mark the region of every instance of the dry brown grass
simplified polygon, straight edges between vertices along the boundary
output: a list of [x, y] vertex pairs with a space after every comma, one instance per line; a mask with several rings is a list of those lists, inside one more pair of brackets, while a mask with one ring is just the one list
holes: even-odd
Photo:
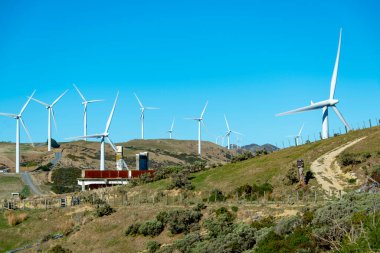
[[11, 226], [15, 226], [23, 222], [24, 221], [28, 218], [28, 215], [25, 213], [16, 214], [14, 211], [8, 211], [4, 214], [6, 218], [9, 225]]

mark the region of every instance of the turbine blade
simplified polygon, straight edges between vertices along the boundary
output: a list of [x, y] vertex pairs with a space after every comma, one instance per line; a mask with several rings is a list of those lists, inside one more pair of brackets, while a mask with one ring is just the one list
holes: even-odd
[[108, 136], [105, 138], [109, 141], [108, 142], [111, 146], [115, 152], [117, 152], [117, 148], [116, 147]]
[[50, 106], [46, 103], [31, 97], [29, 97], [30, 99], [46, 107], [48, 107]]
[[66, 91], [59, 96], [52, 104], [51, 107], [55, 105], [68, 91], [67, 89]]
[[243, 135], [243, 134], [235, 131], [230, 131], [232, 132], [238, 135], [244, 136]]
[[175, 117], [172, 122], [171, 129], [170, 127], [170, 132], [174, 131], [173, 130], [174, 125], [175, 121]]
[[323, 107], [324, 107], [324, 105], [322, 106], [319, 104], [315, 104], [311, 105], [304, 107], [289, 111], [277, 114], [275, 115], [278, 116], [282, 116], [286, 115], [293, 114], [306, 111], [312, 110], [319, 109]]
[[225, 113], [224, 116], [226, 124], [228, 131], [230, 131], [230, 129]]
[[74, 88], [75, 88], [80, 96], [85, 103], [86, 101], [86, 100], [84, 96], [76, 85], [73, 83]]
[[34, 147], [34, 143], [33, 142], [29, 131], [24, 122], [22, 118], [20, 116], [19, 120], [20, 120], [23, 127], [28, 137], [28, 138], [30, 141], [33, 147]]
[[301, 136], [302, 131], [304, 127], [304, 124], [303, 124], [297, 136]]
[[14, 114], [4, 113], [0, 113], [0, 116], [5, 116], [13, 118], [15, 118], [19, 115]]
[[53, 108], [49, 108], [51, 109], [51, 113], [53, 120], [56, 131], [58, 131], [57, 125], [55, 117], [55, 114]]
[[102, 102], [105, 100], [90, 100], [86, 102], [89, 103], [94, 103], [98, 102]]
[[29, 97], [27, 101], [22, 108], [19, 114], [19, 115], [23, 115], [22, 114], [26, 108], [29, 103], [31, 99], [34, 95], [36, 91], [34, 90], [30, 97]]
[[203, 116], [207, 107], [208, 103], [208, 101], [207, 101], [205, 106], [201, 114], [200, 119], [203, 119]]
[[143, 109], [152, 110], [157, 110], [161, 108], [153, 107], [146, 107]]
[[336, 106], [332, 106], [332, 108], [335, 112], [339, 118], [346, 127], [349, 132], [351, 129], [347, 122], [346, 121], [343, 116], [340, 112]]
[[144, 108], [143, 104], [141, 102], [136, 93], [134, 93], [135, 96], [141, 108]]
[[73, 137], [65, 138], [68, 140], [82, 139], [91, 138], [101, 138], [105, 135], [103, 134], [96, 134], [92, 135], [82, 136]]
[[118, 91], [115, 99], [114, 104], [112, 108], [111, 112], [109, 116], [105, 130], [105, 133], [107, 133], [109, 129], [113, 116], [114, 112], [117, 102], [119, 94], [119, 93]]
[[197, 120], [197, 121], [202, 119], [198, 118], [183, 118], [186, 120]]
[[333, 99], [334, 97], [335, 90], [336, 86], [337, 77], [339, 64], [340, 53], [341, 43], [342, 33], [342, 29], [341, 27], [340, 32], [338, 47], [337, 54], [335, 63], [332, 77], [331, 81], [330, 94], [330, 99]]

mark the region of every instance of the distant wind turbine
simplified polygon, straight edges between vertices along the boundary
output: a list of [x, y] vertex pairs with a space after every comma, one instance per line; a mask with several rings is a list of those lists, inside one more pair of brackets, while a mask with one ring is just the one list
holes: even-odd
[[109, 143], [114, 151], [117, 152], [116, 146], [113, 143], [109, 137], [109, 130], [112, 120], [114, 112], [117, 102], [119, 94], [119, 92], [118, 92], [108, 119], [104, 132], [100, 134], [89, 135], [70, 138], [71, 139], [83, 139], [92, 138], [99, 139], [101, 140], [100, 145], [101, 143], [100, 158], [100, 169], [101, 171], [105, 170], [105, 139]]
[[63, 93], [51, 104], [50, 105], [46, 103], [41, 101], [34, 98], [30, 98], [43, 106], [45, 106], [48, 111], [48, 151], [51, 151], [51, 117], [53, 118], [54, 124], [57, 131], [57, 126], [54, 112], [53, 108], [56, 103], [66, 94], [68, 90], [67, 90]]
[[140, 106], [140, 110], [141, 112], [140, 116], [141, 126], [141, 139], [144, 139], [144, 114], [145, 110], [156, 110], [160, 108], [152, 107], [144, 107], [142, 103], [136, 94], [135, 92], [134, 94]]
[[341, 44], [342, 32], [341, 28], [340, 33], [338, 47], [336, 59], [330, 86], [330, 97], [326, 100], [319, 102], [315, 103], [311, 102], [311, 105], [297, 109], [282, 113], [275, 115], [278, 116], [282, 116], [311, 110], [322, 109], [322, 132], [321, 136], [323, 140], [329, 137], [328, 120], [328, 108], [331, 107], [345, 126], [348, 132], [350, 131], [350, 127], [336, 106], [339, 101], [340, 100], [334, 99], [334, 95], [335, 91], [338, 72], [339, 61]]
[[199, 118], [185, 118], [188, 119], [198, 121], [198, 154], [201, 155], [201, 123], [205, 126], [204, 122], [203, 121], [203, 117], [208, 104], [208, 101], [207, 101], [205, 106]]
[[225, 114], [224, 116], [225, 120], [227, 129], [227, 133], [226, 133], [225, 137], [227, 137], [228, 147], [229, 150], [230, 148], [230, 137], [231, 133], [234, 133], [238, 135], [242, 135], [241, 133], [234, 131], [231, 130], [228, 123], [226, 116]]
[[301, 136], [304, 126], [304, 124], [303, 124], [299, 131], [297, 135], [293, 136], [287, 136], [290, 137], [294, 138], [296, 146], [299, 146], [300, 144], [300, 140]]
[[0, 113], [1, 116], [5, 116], [7, 117], [14, 118], [16, 121], [16, 152], [15, 167], [16, 173], [20, 173], [20, 121], [32, 145], [34, 146], [29, 132], [22, 118], [22, 115], [25, 110], [31, 99], [35, 93], [35, 91], [33, 91], [33, 92], [24, 105], [19, 113], [19, 114]]
[[[82, 103], [84, 107], [84, 114], [83, 118], [84, 128], [84, 136], [88, 135], [87, 134], [87, 108], [88, 104], [98, 102], [104, 101], [102, 100], [86, 100], [84, 96], [79, 89], [75, 84], [73, 84], [74, 88], [75, 88], [82, 99]], [[86, 141], [87, 141], [87, 139], [83, 139]]]
[[172, 124], [170, 130], [166, 131], [169, 133], [169, 139], [172, 139], [172, 135], [175, 121], [175, 118], [173, 118]]

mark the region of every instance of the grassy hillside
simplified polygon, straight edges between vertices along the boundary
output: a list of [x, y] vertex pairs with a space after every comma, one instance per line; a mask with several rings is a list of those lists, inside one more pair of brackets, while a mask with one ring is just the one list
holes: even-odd
[[21, 192], [24, 186], [24, 185], [20, 177], [18, 176], [0, 175], [0, 199], [10, 199], [11, 195], [11, 193], [20, 192]]
[[[280, 150], [270, 154], [254, 158], [241, 162], [227, 164], [223, 166], [200, 172], [191, 175], [191, 181], [197, 191], [208, 191], [215, 188], [219, 189], [225, 192], [229, 192], [233, 190], [237, 187], [246, 184], [261, 184], [267, 182], [271, 183], [274, 187], [274, 193], [283, 193], [284, 191], [294, 189], [295, 186], [284, 186], [284, 179], [287, 172], [298, 159], [304, 159], [306, 170], [310, 169], [310, 164], [320, 156], [346, 143], [362, 137], [367, 136], [367, 138], [350, 148], [351, 152], [361, 153], [370, 152], [374, 154], [380, 151], [380, 127], [374, 127], [374, 128], [356, 131], [353, 131], [347, 134], [305, 145]], [[143, 186], [142, 188], [157, 189], [164, 189], [169, 183], [169, 178]], [[365, 171], [361, 170], [355, 170], [359, 178], [363, 179]], [[311, 180], [311, 186], [317, 186], [315, 180]], [[374, 155], [372, 164], [380, 159], [375, 160]], [[356, 167], [363, 166], [357, 163]]]

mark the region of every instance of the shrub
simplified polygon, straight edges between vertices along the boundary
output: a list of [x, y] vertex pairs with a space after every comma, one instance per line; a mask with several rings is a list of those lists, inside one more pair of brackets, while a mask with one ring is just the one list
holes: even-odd
[[298, 169], [296, 167], [292, 166], [287, 172], [284, 179], [284, 184], [287, 185], [292, 185], [298, 183], [299, 181]]
[[349, 184], [356, 184], [356, 178], [349, 178], [348, 181]]
[[193, 206], [193, 210], [196, 211], [200, 211], [205, 209], [208, 207], [203, 203], [198, 203], [194, 208]]
[[152, 221], [148, 221], [140, 225], [139, 229], [138, 230], [139, 234], [141, 234], [145, 236], [156, 236], [160, 234], [164, 229], [164, 225], [160, 221], [154, 220], [150, 220]]
[[188, 233], [186, 232], [190, 232], [191, 228], [199, 222], [203, 214], [199, 211], [189, 210], [175, 210], [167, 213], [167, 218], [166, 222], [169, 226], [169, 229], [172, 234], [178, 234], [183, 232]]
[[77, 190], [80, 190], [80, 186], [77, 185], [77, 178], [81, 177], [81, 171], [79, 168], [69, 167], [67, 168], [59, 168], [54, 170], [52, 174], [52, 178], [53, 184], [52, 189], [55, 193], [60, 194], [64, 193], [73, 192]]
[[10, 226], [15, 226], [21, 223], [27, 219], [28, 217], [29, 216], [25, 213], [16, 214], [14, 211], [6, 211], [5, 214], [7, 221]]
[[153, 253], [157, 252], [160, 248], [161, 244], [157, 243], [159, 242], [153, 241], [149, 241], [147, 244], [147, 249], [148, 253]]
[[96, 209], [96, 215], [97, 217], [101, 217], [110, 215], [116, 211], [108, 204], [104, 204], [102, 205], [98, 205]]
[[232, 205], [231, 210], [236, 213], [239, 209], [237, 206], [233, 206]]
[[305, 175], [305, 183], [308, 184], [311, 179], [315, 179], [315, 177], [312, 171], [307, 171]]
[[133, 223], [135, 224], [131, 224], [130, 227], [129, 225], [125, 233], [126, 236], [134, 236], [139, 234], [139, 229], [141, 225], [140, 223]]
[[[60, 145], [55, 139], [51, 138], [51, 147], [54, 148], [59, 148], [60, 146]], [[47, 142], [46, 143], [47, 145]]]
[[268, 228], [274, 226], [275, 224], [274, 222], [275, 220], [273, 216], [268, 216], [256, 221], [254, 221], [251, 223], [251, 227], [256, 228], [258, 230], [265, 228]]
[[68, 249], [63, 248], [61, 245], [56, 245], [47, 251], [49, 252], [47, 253], [71, 253], [72, 251]]
[[169, 184], [168, 189], [184, 189], [191, 190], [194, 188], [189, 180], [189, 175], [188, 171], [184, 170], [180, 172], [178, 172], [172, 175], [172, 181], [170, 185]]
[[196, 244], [200, 242], [201, 242], [201, 237], [199, 233], [197, 232], [195, 233], [190, 233], [184, 236], [184, 238], [180, 240], [175, 241], [174, 244], [174, 248], [178, 250], [180, 252], [191, 252]]
[[226, 200], [226, 198], [221, 190], [217, 189], [214, 189], [210, 194], [209, 198], [208, 199], [209, 202], [221, 202]]
[[234, 163], [241, 161], [244, 161], [250, 159], [254, 157], [253, 153], [249, 151], [245, 151], [243, 154], [238, 154], [240, 155], [234, 156], [231, 160], [231, 162]]
[[359, 159], [356, 154], [344, 152], [339, 155], [339, 163], [343, 166], [345, 167], [346, 166], [359, 164], [363, 161]]
[[50, 171], [53, 166], [53, 164], [49, 162], [50, 163], [45, 164], [47, 165], [42, 165], [37, 168], [36, 170], [49, 171]]

